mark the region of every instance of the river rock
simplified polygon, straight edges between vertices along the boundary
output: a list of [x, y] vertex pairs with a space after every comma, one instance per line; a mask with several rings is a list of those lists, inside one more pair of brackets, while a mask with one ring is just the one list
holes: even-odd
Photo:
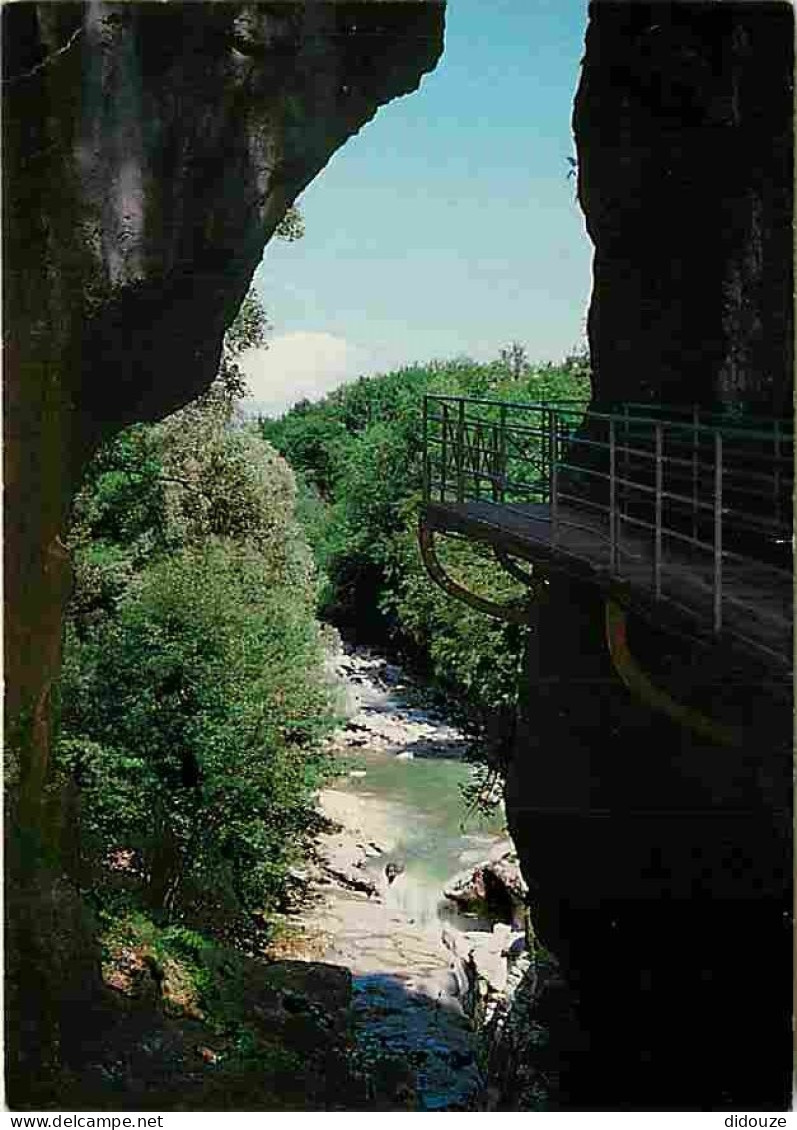
[[495, 1013], [506, 1009], [517, 979], [512, 974], [527, 957], [524, 933], [501, 923], [494, 925], [492, 932], [478, 931], [463, 932], [452, 928], [445, 928], [442, 935], [444, 943], [453, 955], [464, 985], [459, 991], [466, 1014], [479, 1025], [489, 1023]]
[[458, 873], [448, 882], [443, 891], [444, 896], [463, 910], [476, 912], [488, 910], [493, 916], [497, 915], [511, 923], [519, 925], [524, 921], [525, 903], [528, 887], [521, 873], [517, 857], [511, 841], [505, 840], [495, 845], [490, 851], [488, 857]]
[[412, 704], [420, 698], [417, 688], [413, 689], [400, 669], [359, 646], [354, 651], [340, 652], [330, 657], [328, 668], [331, 683], [337, 686], [346, 723], [330, 740], [332, 750], [346, 750], [367, 747], [373, 750], [394, 754], [406, 760], [416, 757], [461, 757], [467, 742], [461, 731], [447, 722], [436, 711]]
[[[326, 830], [317, 837], [315, 855], [302, 874], [321, 886], [334, 885], [372, 897], [380, 894], [380, 884], [376, 875], [368, 870], [368, 861], [383, 854], [390, 847], [387, 842], [378, 842], [370, 836], [362, 826], [365, 811], [362, 799], [334, 790], [323, 790], [318, 799], [319, 810], [326, 823]], [[379, 819], [375, 823], [379, 834]]]
[[443, 889], [443, 896], [458, 905], [461, 909], [472, 910], [481, 907], [486, 901], [486, 892], [483, 871], [483, 862], [456, 874]]

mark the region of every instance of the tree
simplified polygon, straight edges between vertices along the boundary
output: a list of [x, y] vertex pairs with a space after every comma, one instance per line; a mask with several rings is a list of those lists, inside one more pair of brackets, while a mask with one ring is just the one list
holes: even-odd
[[508, 369], [513, 379], [518, 380], [523, 376], [528, 366], [528, 361], [527, 352], [524, 346], [519, 342], [513, 341], [509, 346], [500, 350], [500, 357], [501, 361]]
[[94, 884], [102, 884], [107, 865], [122, 854], [134, 859], [148, 904], [166, 910], [191, 910], [219, 903], [251, 909], [272, 905], [312, 822], [312, 790], [324, 765], [316, 746], [332, 720], [319, 633], [307, 604], [290, 585], [276, 583], [258, 553], [223, 540], [164, 559], [144, 572], [113, 618], [108, 618], [80, 647], [68, 638], [61, 757], [80, 785], [84, 844]]
[[275, 230], [275, 235], [277, 238], [287, 242], [293, 242], [303, 237], [305, 233], [304, 220], [297, 206], [293, 205], [287, 209], [285, 214]]
[[291, 470], [269, 443], [236, 419], [236, 357], [264, 334], [265, 319], [254, 296], [248, 300], [227, 339], [218, 380], [206, 395], [158, 425], [131, 428], [98, 454], [77, 501], [72, 538], [76, 583], [66, 629], [59, 759], [81, 796], [84, 862], [96, 891], [103, 892], [113, 877], [113, 860], [129, 859], [147, 903], [172, 913], [218, 906], [269, 907], [279, 900], [290, 862], [301, 849], [312, 821], [312, 792], [325, 766], [318, 743], [333, 721], [319, 626], [314, 618], [315, 575], [309, 550], [295, 516], [296, 484]]
[[[299, 405], [280, 420], [267, 422], [262, 432], [284, 453], [312, 495], [302, 514], [308, 516], [308, 534], [326, 582], [322, 592], [324, 613], [361, 635], [386, 636], [426, 665], [430, 674], [486, 725], [490, 718], [511, 713], [522, 640], [516, 627], [497, 623], [450, 600], [436, 589], [419, 560], [416, 534], [422, 483], [422, 401], [425, 393], [531, 400], [589, 397], [588, 377], [580, 360], [531, 366], [521, 345], [515, 342], [495, 361], [482, 365], [464, 358], [421, 365], [358, 380], [336, 390], [319, 403]], [[444, 542], [439, 549], [447, 565], [473, 589], [497, 600], [520, 596], [522, 590], [494, 563], [466, 546]]]

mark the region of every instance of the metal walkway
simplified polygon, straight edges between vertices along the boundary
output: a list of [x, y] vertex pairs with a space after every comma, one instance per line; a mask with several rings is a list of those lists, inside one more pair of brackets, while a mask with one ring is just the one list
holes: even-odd
[[577, 403], [517, 404], [479, 399], [427, 395], [424, 407], [424, 525], [432, 531], [459, 535], [491, 546], [498, 551], [599, 586], [652, 620], [703, 637], [755, 649], [757, 656], [787, 671], [791, 668], [793, 582], [792, 563], [793, 432], [785, 421], [733, 421], [703, 412], [630, 405], [611, 413], [594, 412]]

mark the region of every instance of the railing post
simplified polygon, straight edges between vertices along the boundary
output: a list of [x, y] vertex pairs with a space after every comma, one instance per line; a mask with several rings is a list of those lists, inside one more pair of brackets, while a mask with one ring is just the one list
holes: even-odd
[[464, 445], [465, 423], [465, 406], [463, 398], [459, 398], [457, 432], [455, 452], [455, 463], [457, 476], [456, 487], [457, 502], [463, 502], [465, 497], [464, 484]]
[[628, 516], [628, 499], [630, 494], [627, 484], [631, 477], [630, 456], [630, 411], [628, 403], [624, 404], [624, 441], [623, 470], [622, 477], [625, 481], [620, 493], [620, 513], [622, 517]]
[[721, 631], [722, 623], [722, 496], [723, 479], [722, 456], [722, 432], [715, 430], [714, 517], [714, 568], [713, 591], [713, 627], [716, 635]]
[[551, 431], [550, 410], [543, 405], [540, 409], [540, 464], [541, 502], [550, 504], [551, 498]]
[[692, 537], [697, 541], [698, 533], [698, 501], [699, 497], [698, 482], [699, 450], [698, 446], [699, 428], [699, 407], [696, 403], [693, 407], [692, 452]]
[[429, 428], [428, 423], [429, 401], [427, 396], [424, 396], [423, 405], [423, 431], [422, 448], [423, 468], [422, 495], [424, 503], [428, 503], [430, 498], [431, 467], [430, 462], [428, 438]]
[[441, 450], [440, 500], [443, 504], [446, 500], [447, 478], [448, 450], [449, 426], [449, 419], [448, 402], [444, 400], [442, 403], [442, 427]]
[[505, 404], [502, 404], [500, 410], [500, 431], [499, 435], [500, 439], [500, 478], [499, 501], [503, 504], [505, 500], [505, 494], [507, 474], [507, 443], [506, 439], [507, 417], [507, 408]]
[[558, 543], [558, 496], [557, 441], [556, 431], [558, 421], [554, 410], [550, 410], [549, 417], [549, 445], [550, 467], [550, 496], [551, 545], [554, 549]]
[[655, 433], [655, 457], [656, 461], [655, 496], [654, 571], [654, 592], [657, 600], [661, 597], [662, 534], [663, 470], [663, 431], [661, 423], [657, 423]]
[[610, 570], [615, 573], [617, 566], [617, 515], [616, 511], [617, 499], [616, 464], [616, 423], [613, 417], [609, 421], [609, 519], [610, 541]]
[[465, 476], [473, 479], [471, 493], [478, 501], [480, 497], [480, 480], [481, 460], [480, 451], [482, 443], [482, 430], [480, 422], [475, 422], [472, 426], [468, 444], [465, 440], [465, 423], [461, 419], [460, 428], [462, 433], [463, 447], [462, 467], [463, 475], [463, 499], [464, 497], [464, 484]]
[[498, 492], [497, 473], [499, 446], [499, 431], [497, 423], [493, 420], [490, 429], [490, 451], [489, 460], [487, 464], [491, 493], [491, 498], [494, 503], [498, 501]]
[[780, 524], [780, 491], [781, 487], [780, 482], [781, 477], [780, 472], [781, 447], [780, 438], [780, 422], [776, 419], [774, 422], [774, 471], [773, 482], [774, 504], [774, 515], [776, 523]]

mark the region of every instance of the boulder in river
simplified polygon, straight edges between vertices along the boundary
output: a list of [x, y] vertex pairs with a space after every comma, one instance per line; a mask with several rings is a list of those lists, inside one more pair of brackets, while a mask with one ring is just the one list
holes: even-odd
[[399, 861], [389, 861], [385, 866], [384, 871], [388, 884], [392, 884], [395, 879], [405, 871], [405, 865]]
[[443, 891], [445, 897], [456, 904], [462, 911], [477, 913], [515, 925], [521, 926], [524, 920], [525, 904], [528, 888], [522, 875], [514, 848], [510, 840], [503, 840], [494, 846], [487, 858], [458, 873], [446, 885]]

